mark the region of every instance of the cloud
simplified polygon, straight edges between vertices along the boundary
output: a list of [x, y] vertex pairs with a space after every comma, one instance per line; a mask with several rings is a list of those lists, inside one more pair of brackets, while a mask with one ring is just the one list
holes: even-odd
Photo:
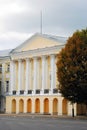
[[[20, 44], [34, 34], [30, 33], [32, 34], [28, 33], [30, 34], [26, 33], [23, 33], [13, 32], [6, 32], [8, 33], [0, 34], [0, 50], [4, 49], [2, 50], [11, 48], [12, 49], [16, 47]], [[10, 43], [10, 44], [9, 45], [9, 43]]]
[[[32, 33], [40, 32], [40, 12], [42, 9], [42, 17], [43, 33], [48, 33], [58, 35], [62, 35], [69, 36], [75, 31], [78, 29], [86, 28], [87, 26], [87, 19], [86, 15], [87, 9], [87, 0], [84, 0], [84, 2], [81, 0], [0, 0], [0, 41], [0, 47], [2, 42], [4, 46], [5, 45], [8, 44], [9, 46], [10, 47], [13, 42], [16, 46], [18, 41], [22, 42], [29, 34], [34, 34]], [[6, 34], [7, 36], [8, 34], [8, 38], [6, 38]], [[23, 35], [25, 38], [22, 39]], [[26, 33], [26, 37], [25, 35]], [[3, 37], [4, 35], [5, 37]]]

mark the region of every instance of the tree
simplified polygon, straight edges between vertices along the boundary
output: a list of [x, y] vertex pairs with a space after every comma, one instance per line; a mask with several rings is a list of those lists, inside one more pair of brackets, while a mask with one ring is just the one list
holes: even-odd
[[80, 31], [79, 30], [74, 33], [67, 41], [67, 42], [65, 46], [60, 52], [57, 57], [58, 57], [57, 64], [57, 78], [59, 82], [59, 89], [63, 96], [67, 99], [73, 104], [74, 103], [83, 103], [87, 105], [87, 29], [84, 29]]

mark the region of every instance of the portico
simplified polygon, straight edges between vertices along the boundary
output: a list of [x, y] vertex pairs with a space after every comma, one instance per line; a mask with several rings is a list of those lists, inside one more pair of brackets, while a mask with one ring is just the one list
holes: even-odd
[[[21, 94], [25, 95], [29, 94], [33, 95], [38, 94], [44, 95], [42, 94], [53, 94], [53, 89], [57, 89], [56, 84], [56, 80], [55, 76], [56, 72], [55, 67], [56, 55], [54, 54], [50, 55], [46, 55], [34, 57], [28, 58], [15, 59], [11, 61], [10, 70], [11, 71], [10, 78], [11, 76], [10, 81], [10, 85], [9, 94], [12, 95], [21, 95]], [[17, 78], [15, 74], [15, 73], [17, 72]]]

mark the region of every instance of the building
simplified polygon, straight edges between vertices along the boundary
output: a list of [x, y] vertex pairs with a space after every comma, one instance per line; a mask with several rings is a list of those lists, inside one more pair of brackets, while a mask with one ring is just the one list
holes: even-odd
[[[30, 38], [22, 44], [16, 48], [12, 50], [10, 50], [0, 51], [0, 89], [1, 94], [0, 103], [1, 109], [0, 107], [1, 112], [12, 113], [35, 113], [46, 114], [65, 115], [72, 115], [72, 105], [65, 99], [61, 95], [58, 90], [58, 82], [56, 76], [56, 57], [60, 50], [64, 47], [66, 40], [67, 39], [63, 37], [59, 37], [43, 34], [39, 34], [37, 33]], [[81, 113], [80, 105], [75, 104], [74, 106], [75, 114], [76, 115]]]

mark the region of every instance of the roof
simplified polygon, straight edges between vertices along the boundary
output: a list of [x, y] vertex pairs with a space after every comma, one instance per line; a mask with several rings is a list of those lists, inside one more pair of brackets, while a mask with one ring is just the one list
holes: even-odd
[[7, 49], [9, 50], [0, 50], [0, 57], [8, 57], [11, 51], [11, 49]]
[[32, 41], [32, 39], [39, 36], [47, 39], [52, 40], [56, 42], [61, 43], [61, 45], [65, 44], [68, 38], [66, 37], [58, 36], [46, 34], [37, 33], [35, 34], [34, 35], [30, 37], [25, 41], [21, 44], [12, 50], [12, 52], [15, 52], [16, 51], [27, 44], [28, 42]]
[[66, 37], [58, 36], [46, 34], [38, 34], [40, 35], [51, 40], [57, 41], [58, 42], [65, 43], [66, 42], [68, 38]]
[[27, 43], [28, 42], [32, 40], [33, 38], [38, 36], [49, 39], [50, 40], [57, 41], [55, 42], [61, 43], [61, 45], [65, 44], [68, 38], [66, 37], [57, 36], [53, 35], [45, 34], [37, 33], [35, 34], [24, 42], [20, 45], [13, 49], [4, 50], [0, 51], [0, 58], [7, 57], [11, 56], [10, 55], [10, 53], [14, 52], [15, 50], [20, 48], [21, 47], [26, 45]]

